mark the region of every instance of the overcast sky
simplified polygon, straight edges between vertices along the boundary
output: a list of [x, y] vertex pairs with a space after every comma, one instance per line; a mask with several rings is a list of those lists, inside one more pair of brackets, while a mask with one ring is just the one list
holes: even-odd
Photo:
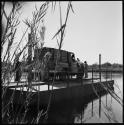
[[[122, 2], [120, 1], [88, 1], [80, 1], [78, 2], [74, 1], [73, 3], [72, 1], [74, 12], [73, 14], [70, 10], [68, 21], [67, 24], [65, 37], [63, 43], [62, 49], [74, 52], [76, 57], [77, 58], [78, 58], [82, 61], [87, 61], [89, 65], [90, 64], [98, 63], [99, 61], [99, 54], [101, 54], [102, 58], [102, 63], [106, 62], [115, 63], [121, 63], [122, 65], [122, 54], [123, 50], [122, 45]], [[53, 47], [57, 48], [57, 44], [56, 39], [51, 40], [53, 39], [52, 38], [60, 27], [59, 13], [59, 9], [57, 6], [56, 9], [53, 13], [50, 8], [44, 20], [44, 23], [46, 27], [45, 42], [44, 46]], [[24, 21], [24, 18], [30, 18], [32, 14], [31, 14], [34, 9], [35, 3], [39, 9], [41, 4], [38, 2], [31, 2], [26, 4], [25, 5], [22, 9], [22, 13], [20, 19]], [[21, 34], [26, 28], [24, 23], [21, 23], [19, 28], [18, 26], [18, 31], [17, 38], [20, 39]], [[63, 23], [64, 23], [66, 11], [65, 11], [67, 6], [67, 2], [63, 2], [65, 3], [62, 3], [62, 17]]]

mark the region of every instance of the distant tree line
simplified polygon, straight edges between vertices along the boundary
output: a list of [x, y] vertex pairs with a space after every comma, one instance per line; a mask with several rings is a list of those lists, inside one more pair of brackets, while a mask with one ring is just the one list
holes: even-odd
[[[114, 63], [112, 64], [108, 62], [101, 64], [101, 67], [105, 68], [108, 67], [119, 68], [123, 68], [123, 65], [122, 64]], [[95, 67], [99, 67], [99, 64], [95, 63], [96, 64], [89, 65], [91, 66], [95, 68]]]
[[[113, 63], [112, 65], [110, 62], [106, 62], [102, 64], [101, 63], [101, 68], [103, 71], [107, 69], [110, 70], [112, 69], [114, 71], [121, 71], [122, 73], [123, 69], [123, 64]], [[91, 68], [99, 70], [99, 64], [97, 63], [93, 63], [95, 64], [89, 65], [89, 69], [87, 70], [91, 71], [93, 69]]]

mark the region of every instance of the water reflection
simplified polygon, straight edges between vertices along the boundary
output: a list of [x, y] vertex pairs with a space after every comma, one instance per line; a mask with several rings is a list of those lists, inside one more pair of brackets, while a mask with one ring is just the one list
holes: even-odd
[[[83, 123], [92, 118], [94, 114], [94, 109], [96, 105], [95, 103], [94, 105], [94, 101], [98, 99], [97, 98], [95, 95], [93, 95], [89, 97], [85, 97], [71, 100], [67, 101], [61, 102], [57, 104], [52, 105], [51, 109], [49, 113], [48, 123]], [[98, 114], [100, 118], [101, 116], [101, 99], [100, 97], [99, 104], [99, 112]], [[106, 93], [102, 93], [102, 97], [104, 94]]]
[[[61, 102], [58, 104], [52, 106], [49, 114], [48, 123], [109, 123], [122, 122], [122, 107], [110, 94], [104, 93], [103, 93], [99, 99], [97, 96], [93, 96], [78, 99], [67, 101]], [[107, 76], [106, 73], [102, 73], [102, 78], [105, 79], [107, 78], [107, 80], [112, 78], [112, 79], [116, 81], [114, 82], [118, 85], [119, 89], [122, 89], [122, 74], [112, 73], [114, 74], [107, 73]], [[100, 74], [96, 73], [94, 75], [95, 77], [99, 77], [97, 76]], [[115, 91], [116, 93], [118, 92], [116, 87], [114, 86]], [[90, 73], [89, 76], [91, 75]], [[121, 92], [122, 94], [122, 91]]]
[[[112, 123], [118, 122], [122, 122], [122, 109], [121, 105], [117, 103], [117, 101], [113, 98], [112, 98], [110, 94], [106, 93], [102, 93], [99, 99], [96, 95], [92, 95], [89, 97], [85, 97], [68, 100], [64, 100], [58, 103], [52, 104], [50, 107], [49, 113], [48, 114], [48, 118], [46, 122], [44, 123], [109, 123], [114, 122]], [[120, 76], [118, 73], [117, 77], [115, 74], [112, 74], [113, 77], [112, 77], [115, 81], [115, 82], [119, 87], [119, 89], [122, 85], [122, 73]], [[37, 108], [35, 105], [33, 109], [31, 108], [29, 113], [28, 116], [29, 121], [32, 121], [32, 117], [36, 117], [37, 111], [36, 113]], [[39, 108], [42, 109], [45, 111], [46, 111], [46, 106]], [[114, 90], [117, 94], [118, 90], [116, 87], [115, 88], [114, 86]], [[42, 123], [44, 122], [42, 117], [41, 116], [40, 123]], [[105, 78], [105, 74], [103, 72], [101, 76]], [[111, 78], [111, 75], [108, 75], [108, 78]], [[94, 74], [97, 76], [98, 76], [98, 74]]]

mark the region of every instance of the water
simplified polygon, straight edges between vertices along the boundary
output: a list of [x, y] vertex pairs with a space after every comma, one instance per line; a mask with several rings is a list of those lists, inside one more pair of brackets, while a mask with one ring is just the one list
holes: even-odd
[[[101, 97], [101, 101], [99, 98], [95, 97], [89, 97], [77, 99], [75, 100], [63, 101], [56, 104], [51, 105], [49, 111], [47, 123], [116, 123], [114, 122], [122, 123], [123, 121], [123, 107], [109, 94], [105, 94]], [[114, 86], [114, 90], [117, 95], [122, 99], [123, 99], [123, 82], [122, 77], [123, 79], [123, 74], [119, 73], [113, 73], [112, 75], [112, 79], [113, 79], [115, 84]], [[31, 117], [37, 117], [37, 107], [32, 108], [34, 109], [30, 109], [27, 120], [28, 119], [31, 122], [33, 118]], [[104, 79], [106, 78], [106, 74], [104, 73], [102, 73], [102, 77], [100, 78]], [[110, 79], [111, 79], [111, 74], [107, 74], [107, 80]], [[98, 77], [99, 75], [100, 74], [96, 73], [95, 72], [94, 77]], [[88, 76], [91, 77], [91, 75], [93, 74], [89, 73]], [[46, 109], [46, 107], [42, 109], [45, 111]], [[41, 123], [43, 122], [41, 116]], [[112, 120], [108, 119], [111, 118]], [[109, 115], [109, 116], [107, 115], [108, 113]]]
[[[98, 98], [94, 98], [86, 99], [88, 98], [83, 98], [79, 100], [73, 100], [69, 102], [62, 102], [51, 107], [49, 114], [48, 122], [51, 123], [116, 123], [114, 122], [122, 123], [123, 121], [123, 108], [110, 94], [106, 94], [101, 97], [101, 102], [100, 104], [100, 100]], [[122, 77], [123, 79], [123, 74], [115, 73], [112, 74], [112, 79], [113, 79], [116, 85], [116, 87], [114, 84], [114, 90], [121, 99], [123, 98], [123, 84]], [[111, 79], [111, 74], [107, 74], [107, 79]], [[106, 74], [104, 73], [102, 73], [102, 78], [106, 78]], [[98, 77], [98, 73], [96, 73], [95, 72], [94, 77]], [[111, 119], [110, 121], [109, 117], [110, 115]], [[90, 72], [89, 75], [90, 76], [91, 76]], [[109, 115], [109, 116], [107, 115], [108, 113]], [[99, 105], [101, 104], [101, 106]], [[106, 107], [107, 105], [107, 109]]]

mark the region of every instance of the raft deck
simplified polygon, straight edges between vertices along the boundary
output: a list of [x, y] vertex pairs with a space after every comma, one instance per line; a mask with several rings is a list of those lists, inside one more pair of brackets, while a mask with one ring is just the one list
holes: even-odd
[[[14, 103], [19, 104], [23, 104], [26, 98], [27, 92], [29, 88], [29, 93], [31, 93], [31, 104], [33, 105], [37, 104], [37, 103], [39, 99], [39, 105], [45, 104], [49, 104], [48, 103], [50, 96], [51, 92], [52, 94], [52, 103], [58, 102], [61, 100], [67, 100], [79, 97], [89, 96], [94, 94], [93, 85], [99, 94], [100, 93], [107, 91], [101, 86], [108, 86], [112, 88], [113, 89], [114, 80], [110, 80], [106, 81], [106, 80], [100, 82], [98, 77], [93, 79], [91, 78], [87, 78], [85, 79], [72, 79], [68, 81], [69, 80], [64, 81], [66, 80], [61, 81], [59, 80], [52, 83], [52, 81], [46, 82], [42, 82], [38, 81], [36, 82], [32, 82], [30, 87], [30, 89], [28, 84], [26, 81], [20, 82], [18, 84], [14, 82], [11, 82], [11, 86], [10, 84], [7, 88], [6, 96], [5, 94], [6, 101], [9, 100], [14, 91], [15, 92], [14, 101]], [[53, 87], [52, 89], [52, 85], [53, 83]]]

